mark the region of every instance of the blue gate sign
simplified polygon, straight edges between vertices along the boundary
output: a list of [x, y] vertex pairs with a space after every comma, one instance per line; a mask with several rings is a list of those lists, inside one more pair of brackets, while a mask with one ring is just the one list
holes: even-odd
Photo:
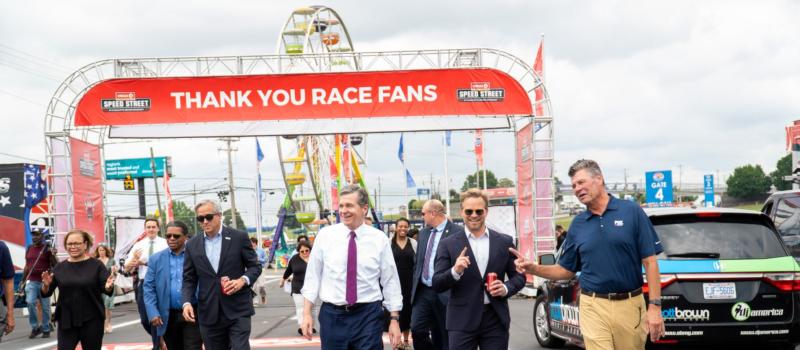
[[714, 183], [714, 179], [713, 175], [704, 175], [704, 207], [715, 207], [715, 196]]
[[672, 175], [671, 170], [666, 170], [662, 171], [656, 171], [646, 172], [646, 202], [648, 207], [669, 207], [673, 206], [673, 194]]
[[430, 188], [418, 188], [417, 190], [417, 194], [418, 198], [420, 196], [429, 197], [430, 195]]
[[[132, 158], [128, 159], [105, 160], [105, 169], [106, 179], [113, 180], [125, 179], [126, 175], [130, 175], [132, 179], [141, 178], [152, 178], [151, 158]], [[165, 164], [168, 172], [172, 177], [171, 161], [171, 157], [155, 157], [156, 177], [163, 177]]]

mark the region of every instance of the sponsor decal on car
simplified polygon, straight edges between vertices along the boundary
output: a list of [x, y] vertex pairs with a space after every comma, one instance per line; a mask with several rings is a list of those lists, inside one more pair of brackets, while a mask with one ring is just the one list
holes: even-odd
[[787, 329], [779, 329], [775, 330], [744, 330], [740, 331], [740, 335], [774, 335], [789, 334], [789, 330]]
[[686, 330], [680, 330], [678, 331], [667, 331], [665, 332], [665, 336], [702, 336], [704, 333], [704, 331], [698, 331], [694, 330], [690, 331]]
[[563, 297], [561, 297], [556, 301], [550, 303], [550, 316], [551, 320], [566, 323], [572, 325], [579, 326], [579, 308], [575, 306], [571, 305], [563, 304]]
[[665, 321], [706, 321], [710, 319], [710, 310], [706, 309], [681, 309], [677, 307], [673, 307], [662, 310], [662, 316]]
[[745, 321], [751, 317], [772, 317], [783, 316], [785, 310], [781, 309], [764, 309], [754, 310], [745, 302], [739, 302], [734, 304], [731, 310], [731, 314], [734, 319], [738, 321]]

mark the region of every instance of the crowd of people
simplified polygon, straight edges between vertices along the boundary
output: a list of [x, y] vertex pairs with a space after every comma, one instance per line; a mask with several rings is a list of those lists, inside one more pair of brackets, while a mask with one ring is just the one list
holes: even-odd
[[[569, 174], [577, 197], [588, 209], [576, 218], [569, 233], [557, 226], [559, 261], [556, 265], [540, 266], [517, 252], [512, 238], [487, 227], [488, 196], [476, 188], [461, 193], [462, 226], [450, 221], [440, 200], [428, 200], [422, 207], [424, 227], [415, 234], [408, 219], [398, 218], [390, 235], [369, 224], [368, 192], [356, 185], [346, 186], [339, 191], [339, 223], [322, 227], [312, 244], [305, 235], [297, 239], [296, 252], [290, 259], [278, 286], [287, 288], [296, 307], [298, 333], [309, 340], [318, 332], [323, 349], [382, 349], [384, 332], [394, 349], [426, 349], [508, 349], [511, 319], [507, 299], [524, 288], [527, 273], [557, 280], [573, 278], [579, 270], [582, 293], [580, 326], [588, 349], [622, 348], [643, 350], [648, 333], [654, 342], [665, 334], [660, 308], [659, 270], [654, 258], [662, 249], [654, 229], [638, 206], [614, 198], [605, 193], [603, 175], [595, 161], [581, 160], [572, 165]], [[246, 233], [222, 225], [222, 210], [218, 202], [204, 199], [193, 208], [202, 231], [192, 238], [185, 222], [168, 222], [162, 239], [158, 219], [145, 219], [145, 236], [133, 246], [123, 266], [124, 272], [134, 275], [134, 291], [143, 329], [151, 336], [153, 349], [248, 349], [254, 305], [266, 304], [266, 283], [262, 273], [267, 266], [266, 253]], [[113, 249], [103, 244], [93, 249], [93, 235], [76, 228], [63, 237], [68, 258], [58, 263], [39, 232], [32, 232], [32, 243], [26, 252], [24, 280], [33, 338], [51, 336], [50, 297], [56, 289], [60, 290], [53, 319], [57, 325], [58, 349], [74, 349], [79, 342], [85, 350], [100, 349], [104, 334], [113, 331], [110, 322], [117, 268]], [[5, 304], [0, 303], [0, 327], [5, 335], [14, 330], [13, 303], [13, 272], [7, 247], [0, 241], [0, 276]], [[647, 308], [642, 295], [642, 265], [651, 289]], [[618, 238], [608, 241], [604, 221], [613, 222]], [[629, 323], [645, 325], [630, 330]]]

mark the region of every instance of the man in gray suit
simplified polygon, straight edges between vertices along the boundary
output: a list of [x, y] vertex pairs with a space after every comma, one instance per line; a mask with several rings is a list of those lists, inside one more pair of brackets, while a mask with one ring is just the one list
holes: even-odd
[[412, 302], [412, 314], [411, 327], [414, 349], [420, 350], [431, 349], [448, 349], [448, 341], [445, 316], [450, 292], [437, 293], [431, 288], [437, 249], [440, 241], [444, 238], [454, 234], [464, 235], [464, 228], [453, 223], [446, 218], [444, 205], [439, 201], [434, 199], [426, 202], [423, 206], [422, 211], [425, 227], [419, 235], [411, 298]]

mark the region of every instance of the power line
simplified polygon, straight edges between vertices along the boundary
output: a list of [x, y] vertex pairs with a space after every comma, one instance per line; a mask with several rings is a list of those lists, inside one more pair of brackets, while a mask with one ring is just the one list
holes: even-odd
[[20, 156], [3, 152], [0, 152], [0, 155], [2, 155], [20, 159], [32, 161], [39, 163], [45, 163], [41, 160], [39, 160], [22, 156]]

